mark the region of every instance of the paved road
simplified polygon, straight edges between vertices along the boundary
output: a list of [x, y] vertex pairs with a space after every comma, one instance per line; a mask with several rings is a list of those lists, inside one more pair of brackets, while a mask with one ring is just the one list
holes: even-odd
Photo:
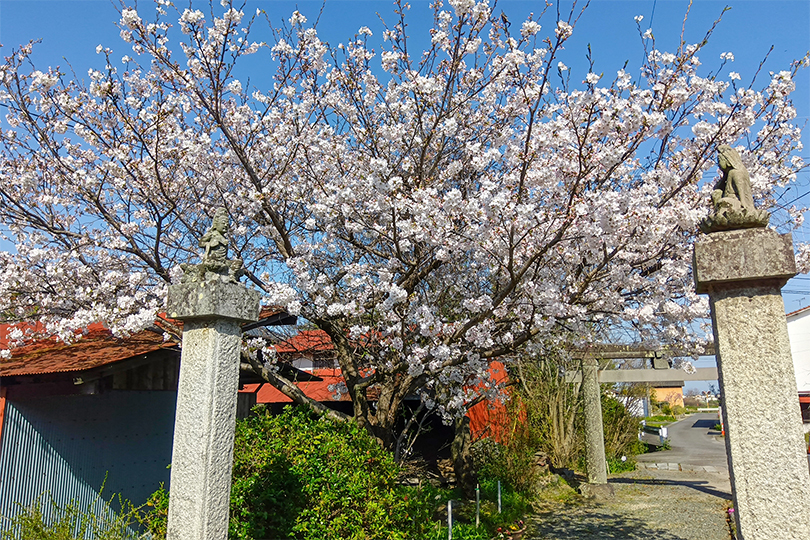
[[638, 456], [637, 460], [643, 467], [645, 463], [674, 464], [681, 465], [681, 469], [697, 467], [713, 467], [720, 471], [728, 472], [725, 443], [719, 432], [712, 429], [717, 422], [717, 413], [698, 413], [669, 425], [668, 427], [671, 450], [664, 450]]

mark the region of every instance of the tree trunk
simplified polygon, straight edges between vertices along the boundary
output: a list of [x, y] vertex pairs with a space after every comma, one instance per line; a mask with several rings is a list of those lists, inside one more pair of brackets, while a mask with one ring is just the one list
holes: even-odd
[[456, 477], [457, 485], [462, 491], [464, 497], [470, 499], [474, 497], [477, 480], [472, 453], [472, 444], [469, 417], [465, 416], [455, 421], [455, 433], [451, 448], [451, 452], [454, 470]]

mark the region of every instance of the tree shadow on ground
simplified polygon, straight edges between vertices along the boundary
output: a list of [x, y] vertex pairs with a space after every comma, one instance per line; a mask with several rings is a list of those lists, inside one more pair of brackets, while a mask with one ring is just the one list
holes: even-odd
[[634, 484], [651, 485], [674, 486], [682, 486], [690, 488], [715, 497], [730, 501], [732, 498], [731, 493], [717, 489], [707, 481], [703, 480], [681, 480], [659, 479], [620, 478], [611, 478], [609, 483], [622, 484]]
[[670, 531], [655, 527], [650, 527], [636, 519], [609, 511], [598, 506], [580, 508], [572, 512], [566, 512], [562, 514], [557, 511], [540, 512], [533, 516], [529, 525], [525, 540], [581, 540], [588, 539], [611, 540], [686, 540], [685, 537], [677, 535]]

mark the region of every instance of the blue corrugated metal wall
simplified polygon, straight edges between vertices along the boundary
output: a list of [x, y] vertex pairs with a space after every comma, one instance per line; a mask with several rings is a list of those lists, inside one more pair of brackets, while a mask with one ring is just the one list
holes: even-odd
[[19, 511], [18, 503], [29, 505], [45, 492], [49, 492], [61, 507], [75, 499], [82, 509], [98, 503], [99, 488], [104, 484], [103, 499], [117, 493], [136, 504], [141, 503], [164, 482], [168, 486], [176, 399], [176, 392], [115, 391], [97, 395], [50, 396], [7, 401], [0, 453], [0, 515], [5, 517], [0, 523], [0, 531], [8, 528], [8, 519]]

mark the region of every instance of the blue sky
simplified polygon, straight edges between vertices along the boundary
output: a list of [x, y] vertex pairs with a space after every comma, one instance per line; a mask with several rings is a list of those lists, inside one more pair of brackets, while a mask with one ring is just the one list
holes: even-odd
[[[810, 51], [810, 3], [806, 0], [694, 0], [686, 26], [685, 39], [687, 43], [698, 42], [727, 5], [731, 6], [700, 57], [706, 71], [719, 67], [721, 52], [732, 52], [736, 60], [726, 69], [741, 73], [741, 84], [748, 85], [772, 45], [773, 50], [764, 66], [759, 87], [767, 82], [768, 72], [788, 69], [790, 62]], [[118, 58], [131, 51], [120, 39], [116, 25], [118, 14], [110, 0], [0, 0], [0, 42], [4, 46], [1, 54], [8, 55], [11, 49], [32, 39], [41, 39], [34, 57], [39, 70], [48, 65], [61, 65], [63, 72], [68, 70], [66, 58], [80, 78], [85, 76], [89, 67], [103, 67], [103, 58], [95, 53], [96, 45], [112, 48]], [[587, 71], [586, 52], [590, 43], [597, 73], [603, 72], [609, 81], [626, 61], [631, 70], [638, 70], [643, 54], [634, 16], [643, 15], [642, 30], [651, 26], [660, 50], [676, 50], [689, 0], [593, 0], [577, 25], [561, 59], [572, 68], [572, 80], [581, 80]], [[274, 24], [278, 24], [297, 8], [313, 22], [323, 7], [318, 28], [321, 38], [333, 44], [349, 40], [360, 26], [368, 26], [379, 39], [383, 28], [377, 14], [393, 23], [393, 2], [370, 0], [310, 0], [288, 1], [248, 0], [245, 11], [252, 14], [258, 8], [265, 10]], [[409, 16], [409, 34], [414, 40], [413, 45], [427, 42], [431, 18], [429, 3], [424, 0], [413, 0]], [[504, 11], [516, 31], [529, 12], [541, 12], [543, 1], [501, 0], [495, 9]], [[787, 312], [810, 304], [810, 277], [800, 276], [784, 287], [788, 291], [808, 291], [800, 294], [785, 293]], [[794, 100], [801, 123], [810, 118], [810, 69], [799, 73]], [[794, 197], [810, 191], [810, 172], [800, 174]], [[810, 224], [794, 232], [795, 240], [810, 241]], [[250, 77], [252, 83], [261, 86], [263, 74], [272, 70], [257, 69]], [[141, 2], [140, 13], [147, 19], [154, 8], [152, 2]], [[553, 9], [541, 23], [546, 30], [553, 27]], [[698, 361], [699, 366], [714, 365], [714, 358]], [[569, 12], [571, 1], [561, 3], [563, 13]], [[810, 162], [810, 148], [800, 154]], [[177, 0], [176, 5], [182, 9], [189, 3]], [[799, 201], [810, 206], [810, 195]], [[204, 12], [206, 3], [194, 2]], [[810, 145], [810, 135], [805, 135], [805, 145]]]
[[[731, 68], [741, 74], [743, 83], [748, 82], [772, 44], [775, 48], [765, 67], [765, 72], [785, 69], [791, 60], [810, 50], [810, 3], [805, 0], [695, 0], [686, 25], [686, 42], [698, 41], [727, 4], [731, 6], [701, 57], [705, 67], [714, 69], [720, 63], [719, 53], [732, 51], [736, 59]], [[65, 64], [63, 57], [68, 58], [79, 74], [102, 61], [95, 53], [95, 47], [100, 43], [122, 55], [129, 49], [118, 37], [116, 10], [110, 0], [0, 0], [0, 41], [4, 46], [4, 52], [31, 39], [41, 39], [36, 58], [44, 64]], [[677, 47], [684, 16], [689, 2], [685, 0], [594, 0], [583, 16], [564, 54], [564, 61], [575, 71], [585, 69], [586, 45], [591, 44], [597, 71], [604, 71], [610, 78], [628, 60], [630, 68], [637, 68], [641, 61], [642, 51], [634, 17], [643, 14], [642, 26], [645, 30], [651, 23], [659, 49], [673, 50]], [[382, 27], [377, 14], [393, 22], [393, 2], [372, 0], [315, 0], [286, 1], [248, 0], [245, 12], [250, 13], [261, 7], [275, 24], [287, 18], [296, 7], [313, 22], [324, 5], [319, 28], [322, 39], [335, 43], [348, 40], [360, 26], [368, 26], [380, 37]], [[424, 0], [412, 0], [408, 32], [415, 39], [425, 39], [430, 22], [429, 3]], [[504, 10], [516, 30], [529, 12], [540, 12], [542, 1], [503, 0], [497, 4], [496, 11]], [[801, 76], [803, 103], [798, 103], [805, 118], [810, 107], [810, 74], [806, 70]], [[153, 10], [152, 3], [142, 1], [140, 11], [146, 19]], [[561, 4], [565, 14], [570, 8], [570, 0]], [[550, 30], [553, 21], [545, 19], [544, 27]], [[182, 9], [187, 3], [180, 0], [175, 3]], [[205, 3], [195, 2], [195, 7], [203, 7]]]

